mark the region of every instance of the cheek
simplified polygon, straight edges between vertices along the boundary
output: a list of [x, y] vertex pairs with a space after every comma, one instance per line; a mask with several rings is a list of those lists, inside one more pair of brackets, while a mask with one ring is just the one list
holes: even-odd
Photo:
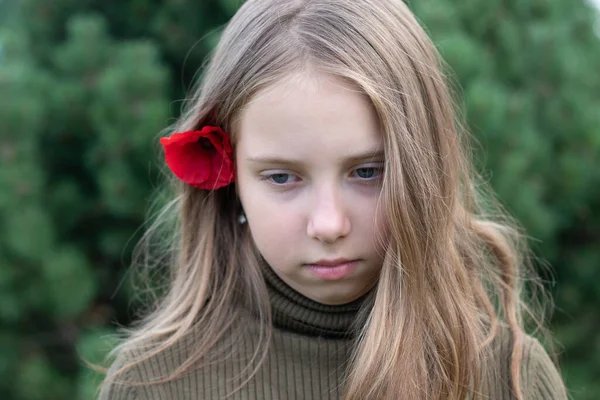
[[389, 236], [390, 238], [388, 220], [384, 214], [383, 210], [381, 205], [380, 205], [373, 217], [373, 228], [374, 232], [373, 236], [374, 244], [379, 252], [384, 252], [389, 242]]
[[301, 233], [299, 233], [300, 222], [290, 214], [273, 214], [273, 210], [269, 210], [271, 216], [261, 218], [259, 213], [252, 215], [256, 218], [248, 219], [249, 229], [255, 244], [260, 253], [273, 268], [282, 271], [286, 271], [295, 266], [302, 257], [301, 245], [302, 241]]
[[381, 241], [387, 240], [388, 232], [387, 222], [382, 209], [383, 205], [378, 203], [378, 197], [364, 198], [363, 196], [362, 201], [357, 201], [354, 213], [354, 228], [360, 232], [360, 236], [371, 239], [373, 243], [381, 244]]
[[266, 243], [282, 243], [290, 241], [290, 239], [296, 239], [299, 231], [299, 218], [295, 217], [292, 213], [279, 213], [272, 207], [266, 208], [262, 210], [258, 209], [254, 209], [248, 217], [248, 224], [253, 236], [257, 242]]
[[297, 247], [293, 244], [299, 244], [303, 233], [302, 226], [302, 218], [294, 208], [276, 202], [257, 187], [250, 185], [240, 190], [241, 199], [250, 232], [259, 251], [268, 261], [278, 263], [292, 257], [292, 250]]

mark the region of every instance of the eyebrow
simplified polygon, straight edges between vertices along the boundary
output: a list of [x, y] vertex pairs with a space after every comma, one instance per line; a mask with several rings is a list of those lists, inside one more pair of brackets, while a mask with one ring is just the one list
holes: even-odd
[[[281, 165], [299, 165], [303, 164], [303, 160], [293, 159], [288, 159], [277, 156], [257, 156], [253, 157], [248, 157], [247, 161], [254, 163], [266, 164]], [[384, 150], [376, 150], [363, 153], [351, 155], [345, 158], [343, 162], [350, 163], [354, 163], [362, 161], [371, 160], [383, 161], [384, 155]]]

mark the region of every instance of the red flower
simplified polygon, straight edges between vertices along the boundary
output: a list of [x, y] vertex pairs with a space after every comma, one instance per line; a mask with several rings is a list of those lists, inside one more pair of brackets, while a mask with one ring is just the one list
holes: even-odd
[[221, 128], [213, 126], [204, 126], [200, 131], [196, 130], [178, 133], [174, 133], [168, 137], [161, 138], [160, 142], [164, 149], [166, 163], [174, 174], [181, 180], [190, 185], [201, 189], [212, 190], [226, 186], [234, 181], [234, 165], [232, 157], [232, 150], [229, 137]]

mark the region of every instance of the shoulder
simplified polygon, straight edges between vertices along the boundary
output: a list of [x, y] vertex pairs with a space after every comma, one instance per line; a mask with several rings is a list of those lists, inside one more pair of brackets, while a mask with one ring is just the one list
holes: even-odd
[[[230, 347], [223, 347], [223, 342], [217, 342], [217, 347], [206, 352], [200, 357], [196, 354], [198, 343], [197, 331], [192, 329], [182, 337], [169, 344], [164, 340], [153, 339], [144, 346], [125, 346], [117, 350], [115, 358], [100, 389], [98, 400], [149, 400], [189, 398], [190, 393], [205, 393], [204, 398], [213, 398], [214, 384], [218, 380], [215, 372], [224, 370], [220, 360], [228, 351]], [[118, 373], [114, 379], [110, 378]]]
[[177, 348], [170, 348], [153, 355], [149, 355], [139, 349], [123, 348], [118, 351], [100, 388], [98, 400], [139, 400], [153, 398], [165, 389], [160, 385], [152, 384], [153, 381], [161, 380], [170, 375], [176, 367]]
[[139, 380], [140, 374], [136, 367], [125, 370], [122, 369], [135, 360], [133, 354], [129, 351], [120, 351], [111, 365], [99, 389], [98, 400], [115, 400], [138, 399], [137, 388], [131, 383]]
[[523, 391], [525, 399], [567, 399], [567, 393], [562, 378], [553, 362], [544, 348], [537, 339], [527, 336], [524, 341], [523, 360], [521, 367], [521, 378]]
[[[563, 381], [557, 368], [544, 348], [538, 340], [528, 335], [523, 336], [523, 349], [520, 367], [520, 386], [524, 400], [567, 400], [567, 394]], [[512, 391], [511, 361], [513, 342], [508, 327], [503, 326], [491, 346], [491, 354], [486, 363], [486, 371], [484, 375], [484, 391], [489, 393], [494, 398], [510, 398]]]

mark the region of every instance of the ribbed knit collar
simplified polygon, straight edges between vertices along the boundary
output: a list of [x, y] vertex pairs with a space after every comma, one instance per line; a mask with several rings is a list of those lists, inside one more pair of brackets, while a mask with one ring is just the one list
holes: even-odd
[[373, 291], [350, 303], [342, 305], [325, 305], [314, 301], [302, 295], [280, 279], [270, 267], [264, 266], [262, 270], [266, 281], [273, 314], [273, 323], [275, 327], [300, 334], [312, 336], [321, 336], [341, 339], [355, 337], [358, 328], [365, 319], [366, 315], [365, 308], [369, 306]]

